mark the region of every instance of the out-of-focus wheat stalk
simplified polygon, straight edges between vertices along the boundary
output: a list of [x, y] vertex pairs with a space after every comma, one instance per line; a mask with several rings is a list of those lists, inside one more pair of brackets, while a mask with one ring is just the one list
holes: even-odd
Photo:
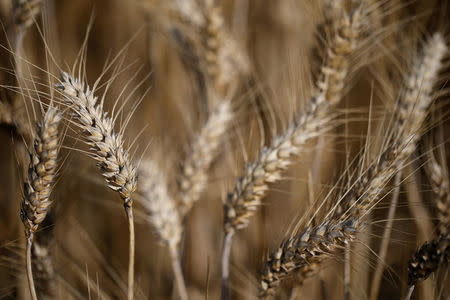
[[89, 88], [85, 86], [81, 79], [77, 79], [67, 73], [63, 73], [61, 80], [57, 87], [63, 94], [63, 100], [68, 105], [71, 110], [73, 115], [86, 137], [86, 142], [91, 148], [93, 154], [93, 158], [97, 161], [97, 165], [106, 181], [109, 188], [119, 193], [123, 201], [126, 214], [128, 219], [129, 229], [129, 258], [128, 281], [128, 300], [133, 299], [134, 289], [134, 254], [135, 244], [134, 223], [131, 194], [136, 190], [137, 182], [137, 178], [136, 169], [131, 160], [128, 150], [124, 148], [123, 133], [116, 133], [114, 129], [113, 119], [104, 112], [102, 103], [97, 103], [97, 98]]
[[26, 252], [26, 261], [28, 282], [32, 299], [37, 299], [32, 272], [31, 252], [34, 234], [38, 228], [39, 224], [44, 220], [49, 210], [52, 203], [50, 199], [50, 195], [53, 188], [55, 174], [57, 167], [57, 162], [59, 146], [58, 133], [58, 126], [61, 120], [61, 116], [54, 107], [49, 107], [43, 118], [42, 122], [37, 126], [36, 136], [34, 141], [33, 148], [30, 152], [30, 162], [27, 176], [24, 183], [24, 193], [21, 205], [21, 218], [25, 228], [25, 235], [27, 239]]
[[180, 299], [184, 300], [188, 299], [186, 289], [182, 272], [179, 251], [179, 246], [183, 230], [182, 229], [181, 218], [174, 200], [169, 194], [167, 188], [168, 184], [163, 172], [155, 161], [146, 159], [141, 162], [139, 167], [140, 185], [140, 190], [144, 198], [142, 202], [147, 213], [149, 222], [156, 230], [158, 235], [162, 242], [168, 246], [176, 281], [176, 285]]
[[427, 153], [426, 169], [436, 200], [435, 205], [439, 222], [435, 236], [430, 242], [425, 242], [408, 262], [408, 290], [405, 299], [409, 300], [417, 283], [427, 279], [429, 275], [437, 271], [441, 264], [450, 262], [450, 199], [450, 190], [448, 172], [443, 145], [439, 145], [438, 149], [440, 150], [439, 162], [435, 155], [432, 146]]

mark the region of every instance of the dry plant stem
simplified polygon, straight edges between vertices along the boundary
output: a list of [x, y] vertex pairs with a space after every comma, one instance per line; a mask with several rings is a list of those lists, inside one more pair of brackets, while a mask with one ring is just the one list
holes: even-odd
[[404, 299], [406, 300], [410, 300], [411, 297], [415, 287], [413, 284], [413, 286], [409, 286], [405, 297]]
[[180, 300], [187, 300], [188, 296], [186, 288], [182, 271], [181, 262], [180, 257], [178, 253], [178, 249], [175, 248], [169, 245], [169, 249], [171, 258], [172, 268], [174, 272], [176, 289]]
[[399, 197], [401, 178], [402, 180], [402, 166], [399, 166], [399, 170], [395, 177], [395, 187], [392, 196], [387, 218], [386, 226], [383, 235], [382, 240], [378, 254], [378, 259], [379, 261], [373, 276], [371, 287], [370, 296], [370, 300], [375, 300], [378, 298], [378, 294], [384, 269], [385, 261], [390, 241], [391, 231], [392, 233], [393, 222], [398, 201]]
[[125, 211], [127, 216], [129, 229], [129, 254], [128, 277], [128, 300], [132, 300], [134, 296], [134, 272], [135, 250], [135, 240], [134, 219], [132, 206], [125, 205]]
[[229, 262], [232, 242], [233, 234], [234, 236], [234, 231], [230, 231], [225, 234], [223, 242], [222, 269], [222, 283], [221, 300], [225, 300], [229, 299], [229, 288], [228, 284], [229, 276]]
[[33, 233], [32, 233], [28, 236], [26, 246], [26, 264], [27, 276], [29, 287], [31, 298], [33, 300], [37, 300], [36, 290], [35, 287], [32, 270], [31, 254], [31, 250], [33, 239]]
[[350, 294], [351, 274], [351, 244], [347, 244], [345, 248], [344, 267], [344, 300], [350, 300]]

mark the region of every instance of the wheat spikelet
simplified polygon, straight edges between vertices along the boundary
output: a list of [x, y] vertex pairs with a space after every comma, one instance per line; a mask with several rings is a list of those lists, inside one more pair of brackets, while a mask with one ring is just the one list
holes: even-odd
[[113, 127], [113, 120], [103, 110], [102, 103], [97, 103], [97, 98], [89, 88], [85, 86], [81, 79], [76, 79], [64, 71], [60, 82], [56, 86], [64, 95], [63, 99], [71, 109], [73, 115], [78, 122], [86, 137], [86, 143], [90, 146], [93, 153], [93, 158], [97, 161], [97, 165], [106, 181], [109, 188], [118, 192], [124, 203], [125, 211], [127, 215], [129, 228], [129, 250], [128, 287], [128, 299], [131, 300], [134, 296], [134, 256], [135, 246], [134, 221], [131, 195], [136, 190], [137, 182], [136, 168], [132, 163], [128, 152], [123, 145], [123, 137], [121, 133], [116, 133]]
[[103, 110], [102, 105], [97, 103], [97, 97], [81, 81], [64, 72], [62, 75], [61, 83], [56, 86], [64, 93], [64, 100], [70, 107], [74, 116], [78, 121], [86, 136], [88, 146], [90, 146], [101, 172], [107, 183], [109, 188], [118, 192], [124, 201], [124, 205], [131, 207], [131, 194], [136, 190], [137, 180], [136, 169], [132, 164], [127, 150], [123, 146], [123, 135], [115, 132], [111, 118]]
[[[344, 212], [337, 210], [332, 214], [332, 218], [312, 228], [308, 228], [298, 235], [289, 239], [268, 259], [262, 276], [261, 287], [261, 298], [268, 298], [276, 293], [276, 289], [280, 284], [282, 280], [295, 271], [299, 274], [300, 282], [314, 274], [321, 261], [334, 253], [336, 249], [343, 247], [354, 239], [356, 232], [361, 229], [362, 219], [373, 207], [383, 194], [383, 190], [393, 176], [399, 171], [397, 167], [404, 164], [414, 150], [428, 107], [431, 103], [431, 88], [424, 97], [416, 97], [416, 101], [423, 101], [413, 105], [405, 106], [404, 113], [408, 116], [413, 115], [417, 118], [407, 123], [419, 122], [403, 127], [404, 131], [396, 139], [391, 141], [380, 155], [357, 180], [336, 204], [344, 203], [348, 209]], [[446, 50], [445, 44], [441, 36], [434, 35], [424, 46], [423, 52], [428, 55], [430, 50], [440, 49], [431, 56], [437, 63], [430, 63], [426, 58], [422, 63], [431, 66], [434, 73], [430, 78], [436, 79], [442, 59]], [[435, 41], [439, 41], [439, 45], [434, 45]], [[412, 71], [413, 75], [417, 69]], [[426, 71], [421, 74], [428, 74]]]
[[341, 99], [346, 75], [348, 71], [348, 62], [349, 56], [356, 47], [361, 23], [361, 12], [358, 8], [350, 16], [346, 15], [340, 20], [337, 30], [328, 50], [328, 55], [321, 69], [321, 75], [317, 83], [317, 90], [312, 97], [305, 114], [300, 116], [288, 126], [285, 132], [274, 138], [270, 146], [263, 148], [255, 161], [247, 165], [243, 177], [238, 179], [233, 191], [228, 197], [224, 206], [225, 212], [225, 231], [230, 232], [248, 226], [249, 219], [260, 204], [268, 189], [268, 184], [280, 181], [282, 173], [292, 162], [292, 156], [302, 153], [305, 144], [330, 129], [333, 118], [328, 112], [329, 106], [335, 104]]
[[181, 195], [181, 204], [180, 211], [182, 218], [189, 212], [195, 202], [198, 201], [207, 184], [208, 176], [207, 172], [216, 155], [233, 120], [234, 115], [230, 101], [227, 100], [219, 103], [216, 108], [211, 114], [199, 133], [191, 143], [190, 150], [183, 163], [179, 181], [179, 187]]

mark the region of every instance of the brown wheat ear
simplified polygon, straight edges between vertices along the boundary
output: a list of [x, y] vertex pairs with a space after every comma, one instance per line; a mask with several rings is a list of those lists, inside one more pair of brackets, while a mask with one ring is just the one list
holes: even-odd
[[213, 112], [209, 116], [209, 118], [191, 144], [190, 149], [184, 161], [181, 174], [179, 180], [179, 187], [181, 195], [181, 206], [180, 210], [182, 218], [186, 216], [196, 201], [200, 199], [201, 194], [205, 189], [207, 185], [208, 175], [208, 171], [219, 151], [219, 148], [224, 141], [227, 131], [232, 123], [234, 114], [232, 110], [232, 106], [231, 102], [227, 100], [218, 104]]
[[136, 167], [132, 164], [128, 150], [124, 149], [123, 134], [115, 132], [114, 128], [113, 119], [106, 114], [103, 110], [102, 103], [97, 103], [97, 98], [89, 88], [85, 86], [81, 79], [76, 79], [72, 76], [64, 72], [57, 87], [63, 94], [63, 100], [70, 108], [74, 117], [85, 134], [86, 142], [91, 148], [94, 159], [97, 160], [97, 165], [106, 181], [109, 188], [119, 193], [123, 201], [128, 220], [130, 236], [130, 253], [128, 276], [128, 299], [132, 299], [134, 292], [134, 250], [135, 246], [134, 235], [134, 223], [132, 205], [132, 193], [136, 190], [137, 182]]
[[58, 133], [58, 126], [62, 118], [55, 108], [50, 107], [45, 114], [43, 120], [37, 127], [37, 131], [32, 151], [30, 151], [30, 162], [26, 179], [24, 185], [24, 193], [21, 205], [21, 218], [25, 228], [25, 234], [27, 238], [26, 256], [27, 274], [32, 299], [37, 299], [33, 278], [31, 266], [31, 249], [33, 241], [33, 235], [45, 218], [49, 210], [52, 203], [50, 196], [53, 186], [56, 171], [59, 146]]
[[306, 112], [290, 123], [284, 132], [274, 138], [270, 145], [263, 148], [255, 161], [247, 164], [243, 176], [237, 180], [233, 190], [228, 196], [224, 205], [224, 227], [225, 235], [223, 244], [222, 265], [223, 299], [227, 298], [227, 285], [229, 274], [229, 255], [234, 232], [248, 226], [250, 218], [261, 204], [269, 189], [269, 184], [281, 181], [283, 173], [293, 162], [295, 156], [303, 152], [308, 142], [323, 134], [335, 126], [336, 119], [330, 111], [330, 107], [338, 103], [342, 97], [349, 68], [349, 61], [352, 54], [359, 44], [359, 35], [361, 28], [362, 10], [359, 6], [349, 15], [342, 11], [342, 17], [338, 21], [328, 49], [327, 56], [322, 63], [321, 72], [315, 90], [307, 106]]
[[[276, 292], [277, 288], [284, 279], [296, 272], [299, 276], [298, 282], [302, 283], [304, 279], [316, 273], [324, 258], [331, 256], [335, 253], [337, 249], [341, 249], [355, 238], [357, 232], [361, 230], [364, 219], [374, 206], [385, 194], [385, 187], [399, 171], [398, 166], [403, 166], [413, 151], [419, 138], [428, 108], [432, 101], [430, 89], [425, 96], [416, 98], [416, 105], [407, 106], [406, 111], [408, 116], [415, 116], [415, 119], [410, 121], [408, 126], [404, 126], [404, 131], [393, 140], [388, 136], [388, 143], [383, 151], [355, 181], [350, 183], [350, 187], [342, 197], [332, 202], [333, 209], [326, 214], [327, 218], [323, 220], [321, 224], [312, 228], [309, 221], [301, 232], [282, 244], [280, 248], [271, 255], [267, 261], [261, 280], [261, 298], [271, 298]], [[433, 64], [431, 78], [435, 79], [439, 70], [441, 60], [446, 52], [446, 48], [442, 36], [436, 34], [428, 40], [424, 47], [423, 52], [427, 54], [430, 49], [440, 49], [432, 58], [437, 61]], [[344, 213], [340, 208], [342, 203], [344, 208]], [[440, 43], [434, 46], [435, 41]], [[430, 63], [425, 60], [424, 64]]]

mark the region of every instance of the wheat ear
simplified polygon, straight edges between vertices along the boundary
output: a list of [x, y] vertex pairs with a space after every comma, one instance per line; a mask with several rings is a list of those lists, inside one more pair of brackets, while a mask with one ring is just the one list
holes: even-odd
[[409, 286], [405, 300], [409, 300], [413, 292], [415, 285], [419, 282], [425, 280], [428, 276], [436, 271], [442, 263], [448, 264], [450, 261], [450, 236], [448, 235], [442, 235], [429, 242], [424, 243], [421, 247], [408, 262], [408, 286]]
[[177, 209], [177, 205], [167, 190], [167, 181], [163, 173], [155, 161], [146, 159], [141, 162], [139, 168], [140, 186], [139, 190], [144, 198], [142, 202], [146, 211], [149, 223], [154, 227], [161, 241], [168, 246], [176, 281], [176, 285], [180, 299], [184, 300], [188, 299], [186, 289], [182, 272], [179, 251], [179, 246], [182, 234], [182, 227], [180, 215]]
[[33, 148], [30, 152], [30, 163], [28, 169], [28, 173], [24, 185], [24, 193], [21, 204], [21, 210], [20, 215], [25, 228], [25, 235], [27, 239], [26, 252], [26, 260], [27, 276], [32, 300], [37, 299], [32, 272], [31, 259], [31, 251], [34, 234], [45, 218], [49, 210], [52, 203], [50, 196], [52, 189], [57, 166], [57, 160], [59, 147], [58, 132], [58, 126], [62, 118], [54, 107], [50, 107], [45, 114], [41, 123], [37, 125], [37, 130]]
[[[402, 138], [408, 138], [407, 135], [417, 130], [416, 125], [422, 123], [427, 114], [425, 112], [432, 100], [432, 89], [436, 81], [441, 66], [441, 62], [446, 52], [445, 42], [440, 34], [434, 34], [427, 42], [420, 53], [415, 57], [411, 74], [406, 78], [404, 91], [398, 101], [396, 108], [396, 123], [394, 127], [399, 129], [400, 135], [406, 135]], [[384, 269], [384, 263], [387, 253], [398, 197], [399, 185], [401, 181], [402, 165], [398, 166], [399, 171], [396, 176], [396, 186], [392, 197], [385, 228], [378, 255], [379, 260], [373, 277], [371, 286], [370, 299], [374, 300], [378, 298], [378, 293]], [[409, 147], [415, 148], [417, 146], [411, 143]], [[416, 105], [420, 105], [420, 107], [415, 108]]]
[[203, 49], [201, 56], [204, 60], [207, 76], [213, 89], [213, 93], [222, 98], [229, 94], [236, 85], [240, 76], [249, 73], [250, 67], [250, 63], [246, 53], [240, 46], [236, 40], [231, 36], [224, 24], [222, 11], [219, 5], [213, 1], [207, 1], [204, 8], [205, 12], [205, 23], [203, 27]]
[[228, 280], [228, 272], [229, 256], [233, 233], [238, 230], [247, 226], [250, 218], [260, 205], [269, 188], [268, 184], [280, 181], [283, 173], [293, 161], [293, 157], [301, 153], [308, 142], [330, 129], [333, 118], [328, 112], [329, 106], [338, 103], [342, 96], [345, 78], [348, 72], [349, 56], [358, 45], [358, 36], [360, 29], [361, 11], [357, 9], [350, 15], [343, 15], [336, 29], [328, 50], [328, 55], [323, 64], [320, 77], [316, 85], [318, 90], [312, 96], [305, 114], [301, 115], [290, 124], [284, 132], [273, 139], [271, 145], [263, 148], [254, 162], [247, 164], [244, 175], [237, 180], [233, 192], [229, 194], [224, 205], [224, 225], [225, 233], [222, 260], [222, 280], [225, 285]]
[[[398, 166], [403, 165], [415, 148], [416, 143], [420, 136], [420, 130], [431, 102], [431, 97], [418, 98], [417, 101], [425, 101], [414, 106], [409, 106], [408, 116], [413, 115], [418, 117], [411, 121], [409, 126], [404, 126], [404, 131], [387, 145], [387, 147], [381, 154], [357, 180], [341, 199], [336, 202], [335, 209], [341, 202], [347, 205], [347, 210], [343, 213], [338, 210], [330, 212], [327, 217], [320, 225], [313, 227], [307, 227], [300, 234], [286, 240], [268, 259], [262, 276], [261, 287], [261, 298], [268, 298], [276, 294], [276, 289], [286, 277], [295, 271], [299, 273], [300, 282], [315, 273], [323, 259], [334, 254], [337, 249], [343, 248], [355, 238], [356, 234], [361, 228], [363, 219], [382, 196], [384, 188], [398, 172]], [[438, 61], [439, 66], [446, 49], [441, 35], [435, 34], [425, 46], [423, 53], [427, 53], [428, 47], [435, 47], [433, 41], [440, 41]], [[437, 75], [439, 67], [434, 71]]]
[[434, 193], [436, 197], [436, 205], [439, 223], [437, 229], [435, 238], [430, 242], [425, 242], [408, 262], [408, 282], [409, 288], [405, 299], [409, 299], [412, 295], [415, 285], [419, 282], [425, 280], [428, 276], [436, 271], [441, 263], [450, 261], [450, 216], [450, 196], [448, 171], [446, 167], [445, 153], [441, 153], [442, 162], [438, 162], [432, 150], [429, 150], [428, 157], [425, 167]]
[[181, 204], [180, 211], [182, 218], [187, 215], [195, 202], [199, 200], [201, 194], [206, 188], [208, 177], [208, 171], [212, 162], [218, 153], [219, 147], [223, 143], [226, 133], [230, 126], [234, 116], [232, 109], [231, 102], [227, 100], [219, 103], [214, 111], [210, 114], [208, 119], [198, 134], [191, 143], [190, 149], [182, 165], [182, 171], [179, 180], [179, 185], [181, 197]]
[[93, 158], [97, 161], [97, 165], [106, 181], [109, 188], [119, 193], [123, 201], [126, 214], [128, 219], [129, 231], [129, 257], [128, 280], [128, 299], [133, 299], [134, 289], [134, 252], [135, 246], [134, 223], [131, 194], [135, 191], [137, 184], [137, 180], [136, 169], [130, 159], [128, 150], [124, 149], [123, 137], [122, 133], [116, 133], [113, 127], [113, 119], [106, 114], [103, 110], [102, 103], [97, 103], [97, 98], [89, 88], [85, 86], [81, 79], [76, 79], [72, 76], [64, 72], [57, 87], [64, 95], [63, 100], [70, 108], [74, 117], [78, 122], [86, 137], [86, 142], [91, 148], [93, 154]]

